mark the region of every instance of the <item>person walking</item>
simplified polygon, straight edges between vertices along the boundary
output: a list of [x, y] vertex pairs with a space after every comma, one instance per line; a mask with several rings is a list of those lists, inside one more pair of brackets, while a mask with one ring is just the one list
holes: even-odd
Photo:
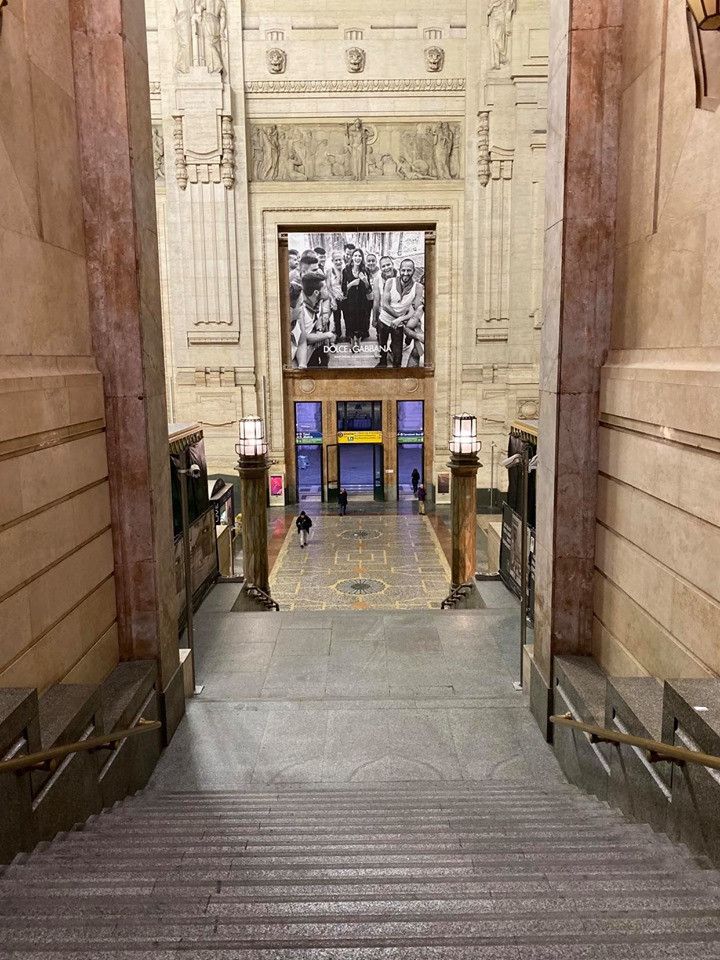
[[424, 484], [420, 484], [417, 491], [417, 496], [419, 507], [419, 514], [424, 516], [426, 512], [425, 505], [427, 493]]
[[347, 508], [348, 504], [348, 495], [347, 491], [344, 487], [340, 492], [338, 496], [339, 512], [342, 516], [346, 515]]
[[414, 468], [411, 475], [411, 480], [413, 493], [416, 497], [418, 493], [418, 488], [420, 480], [420, 475], [418, 469]]
[[307, 545], [308, 537], [312, 524], [312, 520], [303, 509], [296, 519], [296, 525], [299, 536], [300, 546], [303, 550]]

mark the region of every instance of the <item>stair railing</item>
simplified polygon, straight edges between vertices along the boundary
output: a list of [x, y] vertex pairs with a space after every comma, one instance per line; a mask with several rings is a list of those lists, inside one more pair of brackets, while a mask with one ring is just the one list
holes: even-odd
[[446, 609], [454, 606], [461, 600], [468, 596], [474, 587], [474, 584], [467, 582], [453, 588], [446, 598], [440, 604], [441, 609]]
[[647, 751], [650, 764], [664, 761], [680, 765], [691, 763], [720, 771], [720, 757], [650, 739], [623, 733], [577, 720], [569, 713], [562, 715], [553, 715], [549, 719], [552, 724], [577, 729], [588, 735], [590, 743], [601, 743], [626, 744]]
[[0, 774], [12, 772], [19, 774], [34, 770], [45, 770], [54, 773], [63, 759], [72, 754], [83, 752], [93, 752], [111, 747], [118, 742], [133, 736], [152, 732], [161, 728], [161, 722], [140, 718], [134, 726], [123, 730], [57, 746], [41, 751], [16, 757], [10, 760], [0, 761]]
[[272, 609], [279, 611], [280, 609], [279, 605], [270, 595], [254, 584], [247, 583], [245, 589], [247, 594], [264, 606], [269, 610]]

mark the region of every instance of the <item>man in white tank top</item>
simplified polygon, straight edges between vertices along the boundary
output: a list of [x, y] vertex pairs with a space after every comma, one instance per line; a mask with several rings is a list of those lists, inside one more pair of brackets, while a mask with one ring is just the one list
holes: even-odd
[[385, 283], [381, 301], [378, 335], [381, 353], [377, 367], [384, 367], [388, 365], [388, 340], [393, 368], [401, 368], [402, 361], [404, 332], [404, 325], [420, 318], [424, 307], [424, 290], [421, 283], [414, 281], [415, 267], [414, 261], [408, 258], [401, 261], [398, 277], [388, 279]]

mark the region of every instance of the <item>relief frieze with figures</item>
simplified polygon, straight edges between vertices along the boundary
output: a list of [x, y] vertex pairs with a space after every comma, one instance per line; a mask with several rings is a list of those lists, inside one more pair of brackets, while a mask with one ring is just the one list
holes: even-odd
[[336, 122], [304, 124], [256, 123], [250, 127], [250, 178], [255, 181], [275, 182], [329, 180], [459, 180], [462, 176], [462, 140], [460, 123], [444, 121], [422, 122], [366, 122], [358, 118], [345, 124]]

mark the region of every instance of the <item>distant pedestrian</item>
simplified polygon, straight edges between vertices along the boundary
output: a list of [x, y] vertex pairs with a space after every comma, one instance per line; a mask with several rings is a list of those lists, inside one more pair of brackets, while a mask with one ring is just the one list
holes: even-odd
[[348, 495], [347, 491], [344, 487], [340, 492], [338, 498], [339, 512], [342, 516], [346, 515], [348, 503]]
[[296, 525], [299, 535], [300, 547], [304, 549], [307, 545], [308, 537], [313, 522], [303, 509], [296, 519]]
[[420, 474], [416, 467], [414, 468], [411, 475], [411, 478], [413, 493], [416, 497], [417, 496], [420, 479]]
[[424, 516], [426, 512], [425, 505], [427, 493], [424, 484], [420, 484], [417, 491], [417, 496], [419, 507], [419, 514]]

